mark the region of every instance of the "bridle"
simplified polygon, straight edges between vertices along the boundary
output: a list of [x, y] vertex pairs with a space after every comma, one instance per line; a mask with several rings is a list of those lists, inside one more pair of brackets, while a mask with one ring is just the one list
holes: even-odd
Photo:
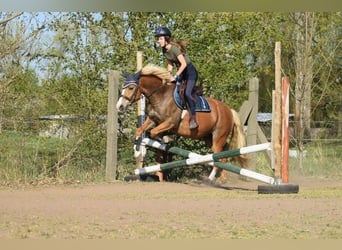
[[129, 103], [129, 105], [130, 105], [137, 101], [136, 99], [135, 101], [138, 90], [138, 84], [136, 80], [128, 80], [130, 81], [125, 81], [122, 88], [123, 90], [129, 86], [133, 85], [134, 86], [134, 90], [132, 95], [129, 97], [122, 94], [121, 93], [120, 98], [122, 98], [126, 99]]
[[[129, 97], [122, 94], [119, 96], [125, 99], [129, 102], [129, 105], [133, 104], [135, 102], [139, 100], [137, 99], [136, 101], [136, 97], [139, 87], [139, 82], [138, 84], [139, 79], [135, 80], [126, 80], [124, 83], [122, 88], [123, 90], [129, 86], [133, 85], [134, 87], [133, 94]], [[164, 87], [165, 86], [165, 82], [163, 80], [161, 85], [162, 86], [160, 86], [152, 91], [149, 95], [146, 95], [144, 94], [146, 97], [148, 99], [160, 89]]]

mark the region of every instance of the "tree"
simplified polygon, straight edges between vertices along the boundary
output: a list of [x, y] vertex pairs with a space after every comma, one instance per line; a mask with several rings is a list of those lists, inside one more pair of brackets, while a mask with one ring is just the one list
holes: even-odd
[[296, 44], [295, 49], [295, 72], [296, 76], [295, 85], [295, 132], [299, 154], [299, 165], [301, 169], [303, 165], [304, 138], [308, 136], [310, 132], [311, 104], [312, 83], [313, 77], [313, 54], [312, 56], [313, 39], [316, 27], [315, 14], [313, 13], [295, 13], [294, 16], [295, 25], [294, 40]]
[[[90, 159], [96, 171], [103, 166], [105, 151], [105, 122], [107, 102], [107, 76], [109, 68], [131, 72], [136, 71], [136, 51], [144, 51], [144, 65], [151, 63], [166, 66], [160, 48], [156, 45], [155, 30], [160, 25], [170, 28], [176, 40], [189, 40], [186, 50], [199, 72], [199, 84], [203, 86], [206, 95], [219, 99], [237, 110], [248, 95], [247, 83], [250, 77], [260, 77], [260, 110], [266, 112], [272, 109], [272, 91], [274, 87], [274, 46], [276, 41], [282, 41], [282, 72], [290, 77], [293, 90], [292, 103], [297, 103], [296, 119], [300, 118], [309, 131], [311, 118], [341, 120], [341, 90], [341, 13], [257, 13], [235, 12], [231, 13], [191, 12], [115, 12], [95, 13], [87, 12], [45, 13], [2, 13], [0, 17], [0, 55], [0, 97], [2, 103], [0, 107], [0, 125], [5, 118], [13, 116], [27, 117], [36, 115], [59, 114], [68, 114], [83, 117], [77, 128], [81, 142], [71, 156], [80, 159]], [[130, 158], [137, 119], [134, 105], [132, 111], [120, 116], [119, 157], [125, 165], [134, 164], [134, 160]]]
[[341, 52], [341, 17], [340, 13], [306, 13], [290, 13], [285, 15], [287, 27], [284, 38], [288, 41], [288, 49], [290, 52], [284, 68], [289, 75], [292, 83], [293, 93], [295, 120], [295, 140], [299, 153], [299, 167], [302, 168], [303, 162], [304, 141], [311, 137], [311, 126], [314, 118], [321, 120], [338, 120], [341, 104], [341, 100], [339, 94], [341, 90], [341, 86], [338, 82], [341, 74], [340, 64]]
[[17, 122], [32, 118], [34, 108], [37, 104], [37, 87], [38, 79], [34, 71], [30, 69], [29, 64], [32, 59], [33, 46], [38, 38], [42, 27], [34, 25], [34, 15], [19, 13], [0, 13], [0, 87], [0, 132], [6, 120], [11, 122], [13, 126], [17, 128]]

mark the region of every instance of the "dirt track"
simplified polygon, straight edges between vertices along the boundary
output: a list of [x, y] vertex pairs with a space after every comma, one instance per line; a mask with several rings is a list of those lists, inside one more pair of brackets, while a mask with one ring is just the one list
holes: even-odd
[[222, 189], [194, 183], [185, 184], [175, 183], [158, 183], [124, 182], [90, 185], [47, 185], [18, 187], [14, 188], [4, 187], [0, 188], [0, 239], [42, 238], [77, 239], [89, 238], [96, 239], [175, 239], [196, 239], [200, 238], [211, 239], [273, 239], [282, 238], [295, 239], [299, 238], [310, 239], [342, 238], [342, 180], [334, 180], [306, 178], [293, 178], [292, 182], [300, 185], [299, 194], [273, 195], [257, 194], [256, 188], [260, 183], [252, 181], [242, 181], [237, 178], [232, 178]]

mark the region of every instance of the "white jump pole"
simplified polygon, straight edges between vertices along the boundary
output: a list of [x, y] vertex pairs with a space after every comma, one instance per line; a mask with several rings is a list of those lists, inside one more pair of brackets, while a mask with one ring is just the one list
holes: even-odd
[[188, 158], [188, 159], [171, 162], [170, 163], [158, 164], [151, 166], [143, 168], [136, 169], [135, 172], [136, 175], [142, 175], [158, 171], [160, 171], [177, 167], [181, 167], [189, 165], [202, 164], [206, 164], [215, 165], [221, 168], [237, 174], [239, 174], [256, 180], [270, 184], [274, 184], [275, 180], [274, 178], [245, 169], [225, 163], [216, 161], [221, 158], [237, 156], [238, 155], [251, 153], [266, 150], [270, 150], [271, 144], [267, 143], [250, 146], [245, 147], [228, 151], [224, 151], [219, 153], [204, 155], [197, 154], [187, 150], [182, 149], [177, 147], [173, 147], [167, 148], [165, 144], [162, 144], [158, 142], [148, 138], [144, 138], [142, 143], [148, 146], [180, 155]]

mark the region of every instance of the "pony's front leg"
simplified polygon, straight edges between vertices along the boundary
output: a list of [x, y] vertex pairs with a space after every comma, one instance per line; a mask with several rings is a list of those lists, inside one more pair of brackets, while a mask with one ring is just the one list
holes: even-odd
[[150, 131], [150, 136], [151, 138], [155, 138], [158, 135], [166, 131], [168, 131], [174, 128], [175, 126], [175, 124], [173, 122], [165, 121], [163, 122], [154, 128]]
[[147, 117], [143, 124], [138, 128], [137, 127], [136, 134], [136, 139], [141, 137], [144, 132], [155, 126], [155, 123], [148, 117]]
[[139, 149], [141, 142], [141, 137], [144, 132], [155, 126], [155, 124], [148, 116], [147, 118], [144, 122], [136, 131], [136, 135], [134, 145], [134, 149], [135, 151], [139, 151]]

